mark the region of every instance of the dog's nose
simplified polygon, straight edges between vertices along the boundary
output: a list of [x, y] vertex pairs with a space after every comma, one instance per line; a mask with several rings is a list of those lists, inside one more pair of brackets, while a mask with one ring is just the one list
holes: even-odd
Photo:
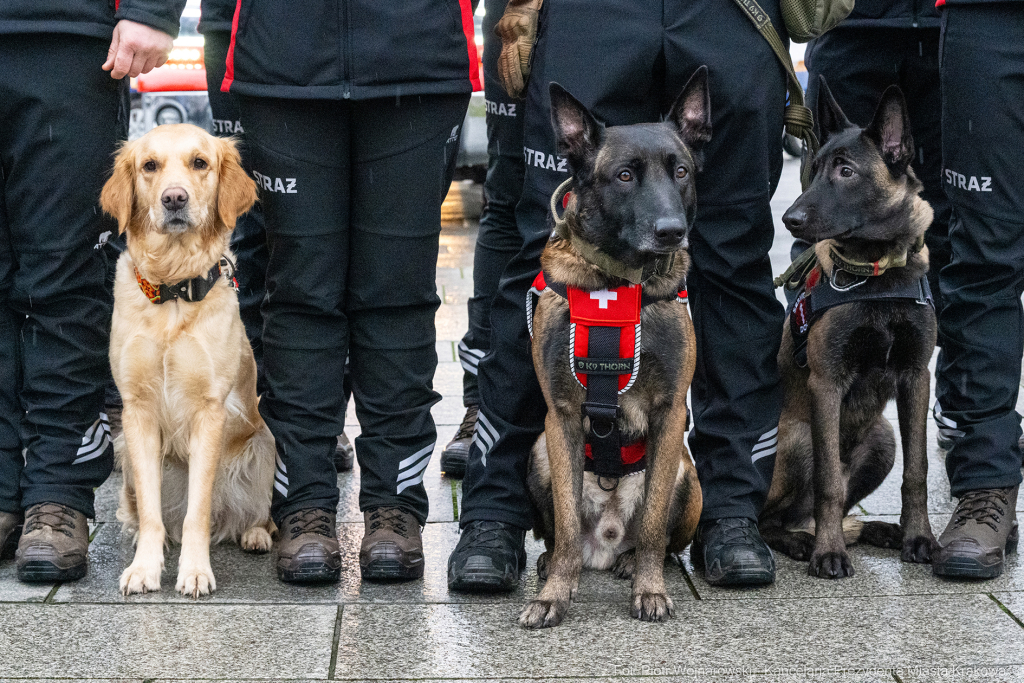
[[176, 211], [181, 209], [187, 204], [189, 196], [186, 190], [180, 187], [173, 187], [165, 190], [161, 197], [161, 201], [164, 207], [169, 211]]
[[800, 229], [803, 226], [807, 219], [807, 213], [805, 209], [796, 207], [794, 206], [789, 208], [784, 214], [782, 219], [785, 226], [791, 231]]
[[685, 231], [683, 222], [680, 218], [674, 217], [664, 217], [656, 220], [655, 225], [655, 235], [660, 242], [667, 243], [676, 243], [683, 239]]

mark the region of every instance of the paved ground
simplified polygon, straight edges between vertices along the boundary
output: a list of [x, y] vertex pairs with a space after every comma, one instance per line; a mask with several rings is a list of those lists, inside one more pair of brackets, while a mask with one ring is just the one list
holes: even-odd
[[[341, 476], [340, 532], [346, 559], [342, 582], [334, 587], [295, 588], [276, 581], [272, 556], [250, 557], [233, 546], [216, 547], [212, 555], [219, 591], [197, 602], [172, 592], [178, 549], [169, 551], [164, 592], [125, 599], [117, 593], [118, 577], [132, 556], [115, 519], [119, 475], [100, 488], [88, 578], [74, 584], [29, 586], [15, 581], [13, 562], [0, 563], [0, 679], [104, 679], [497, 680], [624, 681], [659, 676], [662, 680], [741, 683], [759, 681], [848, 681], [855, 683], [950, 681], [1024, 681], [1024, 566], [1014, 556], [1001, 579], [978, 583], [954, 583], [933, 578], [929, 567], [902, 565], [895, 551], [853, 548], [856, 576], [835, 583], [807, 577], [804, 564], [781, 558], [777, 584], [760, 590], [723, 590], [710, 587], [693, 571], [688, 555], [666, 566], [667, 583], [678, 614], [667, 624], [642, 624], [627, 616], [628, 584], [603, 573], [585, 573], [576, 603], [561, 628], [534, 633], [521, 630], [514, 622], [525, 599], [539, 590], [534, 565], [541, 544], [529, 542], [529, 567], [519, 591], [504, 597], [477, 597], [447, 593], [445, 577], [446, 558], [457, 541], [460, 486], [441, 476], [435, 456], [426, 476], [432, 511], [424, 532], [427, 560], [424, 580], [388, 586], [359, 583], [357, 554], [362, 528], [357, 503], [359, 472]], [[473, 228], [444, 232], [437, 279], [444, 303], [437, 317], [439, 366], [435, 385], [445, 398], [434, 410], [440, 443], [450, 437], [461, 417], [461, 374], [453, 347], [466, 328], [465, 302], [471, 291]], [[941, 530], [952, 507], [940, 454], [932, 447], [929, 502], [934, 530]], [[892, 477], [861, 505], [864, 516], [898, 520], [900, 463]], [[789, 160], [775, 203], [777, 218], [798, 193], [797, 163]], [[780, 229], [772, 256], [776, 273], [787, 263], [790, 237]]]

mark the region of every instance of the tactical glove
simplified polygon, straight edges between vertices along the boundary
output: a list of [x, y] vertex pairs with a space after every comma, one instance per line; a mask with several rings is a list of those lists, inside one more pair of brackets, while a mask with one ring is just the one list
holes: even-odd
[[502, 86], [511, 98], [521, 98], [525, 96], [525, 86], [530, 70], [530, 60], [537, 35], [538, 19], [543, 0], [509, 0], [504, 13], [495, 28], [495, 35], [502, 40], [502, 47], [498, 62], [498, 76]]

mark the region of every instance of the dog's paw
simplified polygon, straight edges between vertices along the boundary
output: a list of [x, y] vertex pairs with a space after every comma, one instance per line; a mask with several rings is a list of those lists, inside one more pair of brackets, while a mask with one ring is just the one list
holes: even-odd
[[542, 581], [546, 581], [548, 577], [548, 569], [551, 553], [550, 551], [546, 551], [538, 557], [537, 564], [537, 570], [538, 578]]
[[819, 578], [837, 579], [854, 576], [854, 569], [848, 554], [844, 551], [830, 551], [812, 554], [809, 564], [808, 573]]
[[630, 549], [618, 555], [611, 568], [613, 575], [620, 579], [624, 579], [631, 580], [634, 575], [636, 562], [635, 557], [635, 549]]
[[674, 605], [670, 597], [664, 593], [637, 593], [632, 596], [632, 600], [630, 612], [632, 617], [649, 622], [662, 622], [675, 615]]
[[815, 542], [815, 536], [805, 531], [795, 531], [786, 535], [779, 546], [775, 548], [792, 559], [799, 561], [806, 561], [810, 559], [813, 553]]
[[195, 598], [208, 595], [216, 590], [216, 582], [212, 570], [209, 566], [203, 568], [182, 566], [178, 574], [176, 585], [176, 590], [183, 595]]
[[568, 611], [569, 601], [534, 599], [527, 603], [519, 616], [519, 626], [530, 629], [537, 629], [551, 627], [559, 625]]
[[920, 535], [905, 540], [902, 544], [901, 559], [904, 562], [921, 563], [931, 563], [933, 554], [938, 548], [936, 540], [930, 535]]
[[123, 595], [140, 594], [151, 592], [156, 592], [160, 590], [160, 579], [162, 571], [161, 563], [149, 564], [134, 562], [120, 576], [120, 590]]
[[900, 525], [896, 524], [873, 521], [871, 522], [865, 522], [860, 532], [859, 541], [876, 547], [892, 549], [900, 549], [904, 547], [903, 538], [904, 534]]
[[249, 552], [263, 554], [270, 551], [273, 543], [271, 535], [263, 526], [255, 526], [246, 530], [242, 535], [240, 544], [243, 550]]

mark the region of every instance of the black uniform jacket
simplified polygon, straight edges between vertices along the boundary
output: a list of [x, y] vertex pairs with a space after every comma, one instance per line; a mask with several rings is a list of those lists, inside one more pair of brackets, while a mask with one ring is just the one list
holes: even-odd
[[232, 38], [222, 90], [244, 95], [296, 99], [362, 99], [429, 94], [468, 93], [480, 88], [478, 55], [473, 36], [473, 21], [471, 0], [306, 0], [300, 3], [289, 0], [238, 0], [233, 18]]
[[163, 31], [174, 37], [178, 36], [179, 19], [186, 0], [1, 0], [0, 5], [0, 34], [29, 33], [58, 33], [90, 36], [109, 40], [118, 20], [125, 19], [144, 24]]

